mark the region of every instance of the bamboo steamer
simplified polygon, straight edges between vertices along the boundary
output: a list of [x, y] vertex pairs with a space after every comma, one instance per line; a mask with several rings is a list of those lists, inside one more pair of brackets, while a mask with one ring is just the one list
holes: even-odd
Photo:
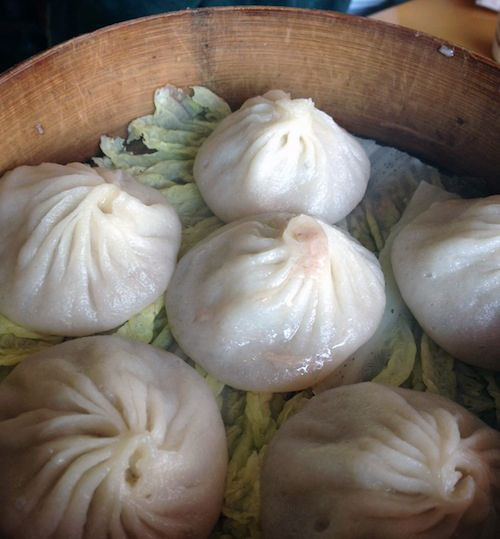
[[447, 171], [484, 178], [493, 192], [500, 193], [500, 68], [490, 61], [460, 48], [452, 47], [436, 38], [382, 22], [323, 11], [260, 7], [256, 8], [217, 8], [178, 12], [121, 23], [69, 41], [30, 59], [0, 76], [0, 125], [4, 134], [0, 143], [0, 174], [18, 165], [53, 161], [62, 163], [85, 160], [97, 153], [100, 135], [125, 135], [127, 124], [133, 119], [152, 111], [153, 90], [167, 83], [182, 87], [193, 85], [206, 85], [235, 107], [247, 98], [276, 87], [291, 92], [294, 97], [312, 97], [318, 107], [332, 115], [338, 123], [352, 132], [404, 150]]
[[207, 86], [236, 106], [247, 98], [273, 88], [285, 89], [295, 97], [312, 97], [318, 107], [331, 114], [343, 126], [355, 133], [404, 150], [448, 171], [485, 178], [493, 192], [500, 192], [500, 68], [491, 61], [427, 35], [382, 22], [329, 12], [282, 8], [249, 7], [190, 10], [140, 19], [119, 24], [79, 37], [47, 51], [4, 73], [0, 78], [0, 123], [3, 133], [0, 154], [0, 173], [21, 164], [35, 164], [45, 161], [67, 162], [86, 159], [97, 153], [100, 134], [123, 134], [129, 120], [152, 111], [153, 89], [168, 83], [183, 87], [196, 84]]

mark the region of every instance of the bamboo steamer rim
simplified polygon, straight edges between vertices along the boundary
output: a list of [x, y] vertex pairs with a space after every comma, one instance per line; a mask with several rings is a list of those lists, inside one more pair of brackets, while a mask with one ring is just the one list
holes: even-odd
[[176, 18], [180, 16], [195, 16], [226, 11], [230, 12], [261, 13], [271, 12], [301, 14], [305, 16], [317, 15], [321, 17], [341, 20], [346, 19], [352, 22], [375, 27], [388, 27], [405, 37], [419, 39], [427, 42], [438, 49], [444, 45], [452, 48], [454, 52], [469, 56], [479, 62], [500, 70], [498, 63], [487, 57], [423, 31], [416, 30], [393, 23], [371, 18], [339, 12], [319, 9], [296, 8], [283, 6], [222, 6], [220, 7], [206, 7], [173, 11], [141, 17], [115, 23], [75, 37], [55, 45], [11, 67], [0, 73], [0, 84], [11, 76], [30, 68], [32, 64], [46, 57], [58, 53], [60, 49], [73, 48], [81, 41], [86, 41], [90, 37], [115, 31], [118, 29], [157, 19]]
[[[280, 87], [298, 97], [313, 97], [318, 107], [333, 115], [340, 124], [356, 133], [402, 149], [444, 169], [460, 174], [485, 177], [492, 191], [500, 191], [500, 147], [498, 133], [500, 125], [500, 68], [493, 61], [427, 34], [386, 22], [329, 11], [282, 7], [239, 7], [187, 9], [118, 23], [72, 39], [39, 54], [0, 75], [0, 124], [9, 135], [2, 145], [0, 173], [23, 163], [34, 164], [46, 160], [61, 162], [86, 159], [97, 152], [99, 135], [123, 133], [127, 123], [135, 117], [151, 112], [153, 89], [167, 83], [185, 86], [197, 84], [207, 86], [237, 107], [244, 99], [273, 87]], [[134, 55], [138, 50], [143, 61], [155, 48], [170, 47], [172, 59], [160, 51], [151, 66], [152, 75], [132, 97], [125, 95], [122, 107], [106, 102], [105, 94], [114, 84], [125, 85], [127, 61], [144, 76], [146, 64], [134, 63]], [[92, 59], [96, 59], [104, 53], [104, 65], [112, 58], [117, 66], [111, 77], [94, 71], [90, 80], [85, 79]], [[80, 114], [72, 113], [65, 100], [73, 101]], [[282, 46], [288, 31], [290, 35], [290, 51]], [[76, 131], [80, 131], [72, 146], [67, 139]], [[181, 53], [185, 56], [178, 67], [174, 57]], [[263, 36], [272, 44], [265, 46], [257, 40]], [[275, 58], [266, 63], [270, 51], [276, 51]], [[112, 45], [116, 50], [110, 55], [104, 50]], [[252, 81], [252, 68], [258, 71], [256, 81]], [[324, 81], [307, 79], [312, 73]], [[349, 84], [342, 101], [338, 95]], [[92, 113], [92, 107], [101, 101], [100, 108]], [[93, 95], [83, 95], [93, 85]], [[52, 127], [53, 117], [56, 121], [57, 135]], [[133, 36], [138, 40], [128, 49]], [[123, 95], [113, 89], [114, 97]]]

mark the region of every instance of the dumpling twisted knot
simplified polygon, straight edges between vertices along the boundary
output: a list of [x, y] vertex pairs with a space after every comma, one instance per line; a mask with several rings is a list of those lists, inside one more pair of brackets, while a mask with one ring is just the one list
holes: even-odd
[[44, 333], [68, 336], [81, 336], [108, 330], [120, 325], [158, 298], [165, 290], [174, 268], [180, 243], [181, 225], [176, 213], [161, 193], [136, 181], [133, 177], [119, 170], [96, 169], [77, 163], [62, 165], [45, 163], [34, 167], [22, 166], [4, 175], [0, 182], [0, 260], [0, 312], [19, 324]]
[[269, 446], [262, 471], [262, 523], [265, 538], [298, 538], [386, 539], [417, 538], [425, 539], [470, 538], [492, 539], [500, 534], [500, 433], [488, 427], [458, 404], [436, 395], [368, 383], [363, 383], [330, 390], [314, 398], [282, 427]]
[[194, 370], [176, 356], [144, 344], [130, 342], [118, 337], [88, 337], [55, 346], [26, 360], [14, 370], [0, 386], [0, 535], [9, 539], [80, 538], [207, 538], [220, 512], [224, 485], [227, 454], [224, 428], [217, 406], [209, 388]]
[[247, 100], [239, 110], [226, 117], [203, 143], [196, 157], [193, 171], [196, 182], [208, 206], [222, 221], [229, 222], [246, 216], [269, 212], [289, 212], [313, 215], [331, 223], [337, 222], [350, 213], [363, 197], [370, 174], [370, 164], [367, 154], [355, 138], [337, 124], [329, 115], [315, 107], [312, 99], [291, 99], [290, 95], [280, 90], [272, 90], [263, 95]]
[[219, 379], [237, 388], [256, 391], [289, 391], [305, 388], [323, 378], [339, 365], [373, 334], [381, 318], [385, 303], [384, 278], [377, 259], [346, 232], [307, 215], [265, 214], [229, 223], [197, 245], [180, 260], [166, 295], [166, 306], [171, 330], [184, 352]]

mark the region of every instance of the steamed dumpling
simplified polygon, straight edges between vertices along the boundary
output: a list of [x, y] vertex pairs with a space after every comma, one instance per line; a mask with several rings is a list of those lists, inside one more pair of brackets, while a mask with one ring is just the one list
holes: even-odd
[[177, 357], [154, 347], [116, 337], [101, 336], [78, 339], [55, 346], [22, 362], [0, 385], [0, 536], [17, 539], [204, 538], [208, 536], [220, 513], [225, 479], [227, 454], [224, 427], [214, 398], [207, 384], [194, 370]]
[[454, 357], [478, 366], [500, 370], [500, 195], [480, 199], [470, 200], [451, 200], [435, 203], [404, 227], [394, 241], [391, 258], [395, 277], [403, 298], [417, 320], [431, 338]]
[[363, 383], [330, 390], [314, 398], [282, 427], [271, 442], [265, 457], [261, 478], [261, 499], [262, 525], [265, 538], [393, 539], [412, 538], [430, 539], [467, 538], [488, 539], [500, 536], [500, 433], [488, 427], [477, 418], [455, 403], [436, 395], [369, 383]]
[[383, 275], [375, 256], [364, 248], [345, 232], [309, 216], [284, 214], [267, 214], [234, 222], [221, 228], [188, 252], [179, 262], [166, 295], [166, 308], [172, 333], [184, 352], [220, 380], [236, 388], [258, 391], [285, 391], [298, 390], [309, 386], [326, 376], [374, 333], [383, 313], [385, 300]]
[[123, 171], [94, 168], [78, 163], [63, 165], [45, 163], [38, 166], [22, 166], [4, 175], [0, 184], [0, 312], [15, 322], [31, 329], [50, 334], [78, 336], [109, 330], [124, 322], [160, 296], [165, 290], [173, 271], [180, 242], [181, 225], [175, 211], [158, 191], [142, 185]]
[[247, 100], [240, 109], [223, 120], [201, 146], [194, 163], [194, 176], [205, 201], [212, 211], [225, 222], [260, 213], [281, 211], [314, 215], [330, 223], [335, 223], [347, 215], [361, 200], [365, 192], [370, 172], [369, 160], [364, 150], [354, 137], [336, 124], [331, 117], [314, 107], [312, 99], [291, 99], [290, 95], [280, 90], [272, 90], [261, 96]]

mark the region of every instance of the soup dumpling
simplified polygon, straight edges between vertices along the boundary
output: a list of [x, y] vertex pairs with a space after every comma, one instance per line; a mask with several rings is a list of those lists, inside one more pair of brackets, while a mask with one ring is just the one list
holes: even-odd
[[217, 405], [208, 385], [194, 370], [176, 356], [151, 346], [117, 337], [101, 336], [76, 339], [50, 348], [23, 361], [0, 385], [0, 536], [21, 539], [98, 539], [134, 537], [141, 538], [207, 538], [221, 511], [227, 457], [225, 431]]
[[370, 164], [367, 154], [355, 138], [335, 123], [329, 115], [317, 109], [311, 99], [291, 99], [290, 95], [280, 90], [272, 90], [263, 95], [247, 100], [240, 109], [224, 119], [203, 143], [195, 159], [194, 177], [206, 203], [219, 218], [227, 222], [247, 216], [268, 212], [289, 212], [313, 215], [329, 223], [337, 222], [350, 213], [363, 197], [370, 174]]
[[226, 225], [198, 244], [180, 260], [166, 295], [166, 307], [171, 331], [184, 352], [218, 379], [236, 388], [255, 391], [289, 391], [303, 389], [322, 379], [348, 357], [373, 334], [381, 318], [385, 303], [384, 278], [377, 259], [346, 232], [307, 215], [266, 214], [237, 221]]
[[434, 203], [403, 228], [394, 240], [391, 256], [394, 274], [402, 296], [415, 317], [429, 336], [452, 356], [477, 366], [500, 370], [500, 194], [480, 199], [464, 200], [451, 200]]
[[180, 243], [181, 225], [174, 209], [159, 192], [138, 182], [131, 176], [121, 171], [96, 168], [77, 163], [65, 165], [46, 163], [37, 166], [23, 166], [6, 173], [0, 181], [0, 312], [18, 324], [43, 333], [70, 336], [80, 336], [109, 330], [123, 323], [154, 301], [165, 291], [174, 268]]
[[335, 388], [313, 398], [294, 416], [285, 423], [271, 441], [264, 460], [261, 476], [261, 503], [263, 535], [267, 538], [395, 539], [407, 538], [436, 539], [488, 539], [500, 536], [500, 433], [490, 428], [459, 405], [438, 395], [380, 385], [369, 382]]

